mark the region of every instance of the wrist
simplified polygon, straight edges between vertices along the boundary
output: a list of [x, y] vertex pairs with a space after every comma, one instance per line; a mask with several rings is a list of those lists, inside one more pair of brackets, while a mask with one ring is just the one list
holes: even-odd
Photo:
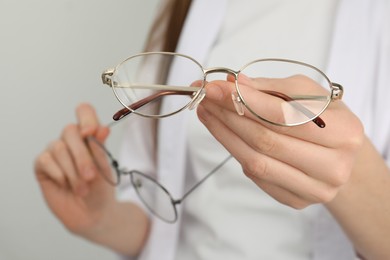
[[142, 249], [147, 237], [149, 226], [149, 221], [146, 214], [136, 204], [125, 202], [117, 202], [117, 201], [105, 210], [100, 219], [96, 222], [95, 226], [83, 235], [84, 238], [101, 245], [105, 246], [118, 253], [131, 256], [137, 255]]

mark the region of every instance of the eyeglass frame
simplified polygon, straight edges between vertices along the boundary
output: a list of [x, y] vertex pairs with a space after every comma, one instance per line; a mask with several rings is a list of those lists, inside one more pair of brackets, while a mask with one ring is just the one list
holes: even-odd
[[[336, 100], [341, 100], [344, 92], [342, 85], [330, 81], [326, 74], [316, 67], [310, 64], [299, 61], [287, 59], [275, 58], [257, 59], [245, 64], [242, 68], [237, 71], [223, 67], [204, 68], [198, 61], [188, 55], [172, 52], [144, 52], [129, 57], [118, 64], [115, 68], [107, 69], [102, 73], [101, 78], [104, 85], [107, 85], [113, 89], [114, 94], [118, 100], [124, 107], [113, 115], [113, 118], [116, 122], [129, 114], [134, 113], [144, 117], [153, 118], [162, 118], [171, 116], [180, 112], [188, 108], [193, 109], [201, 102], [205, 95], [204, 84], [194, 93], [192, 93], [192, 98], [190, 102], [182, 108], [170, 113], [162, 115], [147, 115], [137, 112], [136, 110], [162, 96], [169, 95], [190, 95], [188, 91], [170, 90], [158, 92], [139, 101], [129, 105], [125, 104], [118, 96], [114, 89], [115, 88], [114, 83], [111, 78], [119, 67], [127, 61], [135, 57], [151, 55], [164, 55], [179, 56], [190, 60], [197, 64], [201, 69], [203, 73], [203, 78], [202, 83], [206, 82], [207, 76], [212, 73], [225, 73], [234, 76], [236, 95], [232, 92], [232, 99], [238, 114], [243, 115], [244, 106], [257, 118], [274, 125], [285, 126], [297, 126], [311, 121], [321, 128], [325, 128], [325, 122], [321, 119], [320, 115], [326, 110], [330, 103]], [[319, 73], [328, 82], [330, 89], [329, 99], [323, 109], [318, 113], [306, 121], [290, 124], [283, 124], [274, 122], [264, 118], [255, 113], [245, 101], [238, 85], [238, 79], [239, 75], [244, 69], [252, 64], [265, 61], [273, 61], [290, 63], [299, 65], [310, 68]], [[268, 90], [262, 90], [266, 93], [278, 97], [287, 101], [294, 101], [294, 99], [282, 93]], [[314, 114], [312, 112], [299, 104], [300, 103], [295, 102], [294, 106], [298, 106], [298, 109], [306, 115]]]
[[[200, 180], [196, 183], [178, 199], [174, 199], [170, 192], [162, 184], [152, 177], [138, 170], [131, 170], [121, 169], [118, 162], [106, 147], [93, 136], [88, 136], [87, 139], [93, 142], [99, 146], [105, 153], [110, 160], [110, 165], [115, 169], [115, 173], [117, 176], [117, 182], [113, 182], [107, 178], [104, 174], [101, 174], [103, 178], [108, 183], [114, 186], [118, 186], [120, 184], [122, 175], [130, 175], [130, 181], [136, 191], [137, 195], [142, 202], [149, 210], [153, 215], [164, 221], [168, 223], [175, 223], [178, 218], [178, 214], [177, 205], [180, 205], [185, 199], [211, 176], [219, 170], [226, 162], [232, 158], [231, 154], [222, 161]], [[165, 219], [156, 212], [143, 198], [138, 191], [136, 184], [133, 177], [134, 173], [138, 174], [156, 184], [169, 198], [174, 211], [174, 220], [169, 220]]]
[[[246, 64], [238, 71], [223, 67], [204, 68], [200, 63], [190, 56], [178, 53], [170, 52], [144, 52], [130, 57], [118, 64], [115, 68], [106, 70], [101, 74], [102, 83], [114, 89], [113, 82], [111, 78], [118, 67], [128, 60], [136, 57], [156, 54], [180, 56], [191, 60], [199, 66], [203, 72], [203, 83], [206, 82], [207, 75], [214, 73], [226, 73], [234, 76], [236, 92], [238, 96], [232, 96], [234, 105], [236, 106], [235, 102], [246, 107], [252, 114], [258, 118], [271, 124], [285, 126], [294, 126], [303, 124], [311, 121], [321, 128], [325, 127], [325, 123], [320, 117], [321, 113], [329, 106], [330, 102], [341, 99], [344, 92], [342, 85], [330, 81], [326, 74], [314, 66], [303, 62], [293, 60], [276, 58], [260, 59], [255, 60]], [[313, 69], [322, 75], [329, 84], [331, 91], [329, 100], [322, 110], [318, 113], [316, 117], [301, 123], [293, 124], [279, 124], [263, 118], [256, 114], [245, 101], [241, 94], [238, 84], [238, 78], [241, 71], [251, 64], [263, 61], [275, 61], [286, 62], [301, 65]], [[152, 177], [137, 170], [130, 170], [120, 169], [118, 161], [112, 155], [105, 146], [92, 136], [87, 137], [101, 147], [110, 160], [111, 165], [115, 170], [117, 176], [118, 182], [114, 183], [109, 180], [103, 175], [103, 178], [110, 184], [115, 186], [119, 185], [120, 181], [122, 175], [130, 175], [130, 180], [136, 191], [138, 196], [145, 206], [156, 216], [162, 220], [172, 224], [178, 220], [178, 212], [176, 206], [182, 203], [182, 201], [228, 161], [232, 156], [231, 154], [226, 158], [192, 187], [179, 199], [174, 199], [168, 190], [160, 183]], [[166, 193], [170, 199], [175, 215], [174, 220], [170, 221], [165, 219], [158, 214], [147, 204], [139, 193], [133, 180], [133, 173], [141, 175], [154, 183]], [[158, 94], [164, 95], [188, 95], [187, 91], [172, 90], [159, 92], [130, 105], [131, 111], [128, 105], [124, 104], [115, 92], [114, 93], [119, 102], [125, 107], [115, 113], [113, 118], [116, 122], [133, 113], [144, 117], [153, 118], [162, 118], [174, 115], [188, 108], [195, 108], [201, 102], [205, 95], [204, 91], [205, 83], [196, 92], [192, 94], [193, 96], [190, 102], [180, 109], [171, 113], [163, 115], [146, 115], [138, 113], [136, 110], [145, 105], [160, 97]], [[268, 90], [268, 94], [274, 95], [287, 101], [293, 101], [293, 99], [282, 93]], [[243, 116], [243, 113], [240, 113], [236, 107], [238, 114]]]

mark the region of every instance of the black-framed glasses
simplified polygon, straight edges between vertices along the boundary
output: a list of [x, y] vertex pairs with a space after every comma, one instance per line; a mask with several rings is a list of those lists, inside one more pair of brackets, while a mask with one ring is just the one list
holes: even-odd
[[[162, 220], [169, 223], [174, 223], [178, 218], [178, 214], [177, 205], [181, 204], [187, 197], [211, 176], [219, 170], [232, 156], [230, 155], [221, 162], [199, 181], [195, 184], [179, 199], [175, 199], [171, 194], [162, 184], [152, 177], [138, 170], [128, 170], [121, 167], [118, 162], [106, 147], [106, 146], [92, 136], [88, 136], [87, 138], [90, 142], [89, 144], [95, 158], [99, 158], [97, 163], [101, 169], [99, 171], [104, 179], [111, 185], [116, 186], [120, 184], [122, 176], [129, 176], [130, 181], [138, 196], [142, 202], [150, 212]], [[103, 157], [108, 158], [108, 164], [104, 164]]]
[[[233, 103], [239, 115], [243, 115], [246, 109], [259, 119], [275, 125], [286, 126], [294, 126], [306, 123], [311, 121], [320, 127], [325, 127], [325, 123], [320, 117], [332, 101], [341, 99], [344, 90], [341, 85], [330, 81], [328, 77], [319, 69], [309, 64], [303, 62], [285, 59], [259, 59], [248, 63], [236, 71], [228, 68], [218, 67], [206, 69], [194, 59], [186, 55], [168, 52], [148, 52], [131, 56], [112, 69], [105, 70], [102, 75], [103, 83], [111, 87], [116, 97], [124, 107], [113, 116], [114, 120], [119, 120], [128, 114], [132, 113], [151, 118], [160, 118], [173, 115], [187, 108], [192, 109], [196, 107], [205, 96], [205, 83], [208, 75], [214, 73], [225, 73], [234, 76], [235, 89], [232, 93]], [[241, 73], [250, 78], [262, 79], [265, 84], [257, 84], [256, 88], [249, 89], [240, 84], [238, 78]], [[161, 101], [165, 99], [175, 99], [168, 107], [160, 107]], [[267, 84], [267, 79], [274, 79], [273, 84]], [[284, 84], [285, 79], [289, 79], [289, 84]], [[262, 102], [266, 105], [259, 106], [258, 102]]]

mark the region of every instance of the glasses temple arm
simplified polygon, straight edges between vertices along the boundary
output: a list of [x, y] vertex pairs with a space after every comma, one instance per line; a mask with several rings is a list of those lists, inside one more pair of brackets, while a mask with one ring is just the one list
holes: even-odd
[[175, 204], [179, 204], [180, 203], [193, 191], [198, 187], [212, 175], [220, 169], [226, 162], [232, 158], [232, 155], [230, 155], [226, 158], [212, 170], [197, 183], [185, 193], [181, 199], [179, 200], [174, 201]]
[[[292, 98], [291, 97], [280, 92], [269, 90], [262, 90], [260, 91], [270, 95], [281, 98], [282, 99], [287, 102], [288, 102], [298, 110], [304, 114], [309, 118], [311, 118], [315, 116], [315, 114], [313, 113], [308, 109], [297, 102]], [[326, 126], [325, 122], [319, 117], [317, 117], [312, 120], [318, 127], [323, 128]]]
[[[118, 121], [130, 114], [134, 111], [155, 100], [164, 96], [173, 95], [186, 95], [191, 96], [195, 92], [190, 92], [182, 90], [164, 90], [166, 91], [161, 91], [151, 95], [132, 104], [120, 110], [113, 115], [113, 120]], [[298, 110], [305, 114], [309, 118], [316, 116], [309, 110], [297, 102], [292, 98], [280, 92], [269, 90], [260, 90], [263, 92], [270, 95], [277, 97], [289, 102]], [[317, 117], [312, 120], [318, 127], [323, 128], [326, 126], [325, 122], [319, 117]]]
[[169, 90], [165, 91], [161, 91], [151, 95], [132, 104], [127, 107], [120, 110], [113, 115], [113, 120], [118, 121], [130, 114], [134, 111], [155, 100], [161, 97], [169, 95], [186, 95], [190, 96], [193, 95], [193, 92], [184, 91], [176, 90]]

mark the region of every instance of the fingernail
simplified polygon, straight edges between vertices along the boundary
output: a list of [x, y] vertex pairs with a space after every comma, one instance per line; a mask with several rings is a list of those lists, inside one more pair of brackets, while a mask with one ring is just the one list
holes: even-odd
[[100, 128], [99, 126], [97, 133], [96, 132], [96, 137], [100, 142], [104, 142], [104, 141], [108, 136], [110, 132], [110, 129], [108, 127], [102, 126]]
[[93, 135], [95, 133], [96, 129], [96, 127], [92, 126], [83, 126], [81, 130], [81, 135], [85, 137], [86, 136]]

